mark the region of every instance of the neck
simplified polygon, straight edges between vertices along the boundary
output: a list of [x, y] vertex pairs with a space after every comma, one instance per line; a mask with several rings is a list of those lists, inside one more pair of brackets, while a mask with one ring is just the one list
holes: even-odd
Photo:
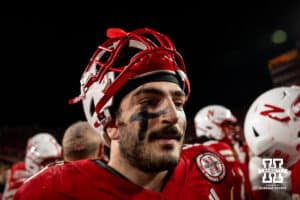
[[120, 153], [114, 153], [113, 148], [111, 152], [110, 160], [108, 163], [108, 165], [120, 173], [132, 182], [146, 189], [157, 192], [161, 191], [163, 186], [165, 177], [166, 177], [168, 172], [167, 170], [159, 172], [152, 173], [148, 172], [145, 172], [129, 164], [128, 160], [127, 160], [120, 156]]

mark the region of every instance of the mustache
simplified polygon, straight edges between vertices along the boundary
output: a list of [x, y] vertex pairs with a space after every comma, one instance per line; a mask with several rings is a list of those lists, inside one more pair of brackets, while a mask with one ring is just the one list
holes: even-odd
[[156, 131], [152, 131], [149, 135], [149, 140], [150, 142], [158, 139], [174, 139], [178, 141], [183, 137], [183, 133], [180, 131], [174, 126], [169, 126], [162, 128]]

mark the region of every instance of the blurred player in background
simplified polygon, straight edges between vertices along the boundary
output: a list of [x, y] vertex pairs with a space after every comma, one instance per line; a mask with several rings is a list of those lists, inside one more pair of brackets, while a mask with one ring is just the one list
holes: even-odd
[[[100, 158], [104, 157], [104, 143], [101, 138], [99, 133], [96, 132], [94, 128], [90, 126], [90, 124], [86, 121], [79, 121], [70, 125], [66, 130], [63, 137], [62, 141], [63, 157], [65, 161], [72, 161], [82, 159], [93, 159]], [[105, 158], [106, 160], [109, 158]]]
[[[270, 89], [258, 96], [249, 108], [245, 119], [244, 126], [245, 137], [252, 155], [249, 164], [250, 178], [256, 199], [289, 199], [293, 196], [294, 199], [300, 199], [300, 166], [299, 162], [300, 156], [300, 86], [281, 86]], [[264, 169], [269, 171], [263, 171]], [[275, 170], [273, 173], [271, 170]]]
[[244, 145], [241, 136], [241, 131], [238, 122], [237, 118], [232, 114], [231, 110], [226, 107], [222, 105], [207, 105], [199, 110], [196, 114], [194, 118], [194, 122], [196, 138], [194, 138], [194, 142], [199, 142], [215, 150], [221, 154], [226, 160], [229, 163], [230, 167], [229, 173], [227, 179], [229, 179], [228, 183], [225, 183], [217, 185], [217, 189], [219, 193], [226, 193], [231, 192], [234, 199], [251, 199], [251, 188], [248, 175], [247, 160], [247, 152], [243, 151], [242, 145]]
[[51, 163], [58, 160], [62, 160], [61, 153], [61, 145], [57, 141], [55, 137], [49, 133], [37, 133], [28, 140], [26, 150], [25, 159], [24, 161], [13, 164], [11, 168], [8, 173], [8, 176], [4, 191], [2, 200], [9, 200], [13, 199], [15, 193], [18, 188], [29, 178], [37, 173], [46, 166]]

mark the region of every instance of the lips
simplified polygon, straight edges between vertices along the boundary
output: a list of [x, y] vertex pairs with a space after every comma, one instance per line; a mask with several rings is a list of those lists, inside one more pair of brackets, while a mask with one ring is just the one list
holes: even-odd
[[181, 138], [181, 136], [177, 134], [176, 135], [174, 134], [170, 135], [168, 134], [164, 134], [160, 136], [155, 139], [160, 139], [173, 140], [171, 139], [178, 140], [178, 142]]

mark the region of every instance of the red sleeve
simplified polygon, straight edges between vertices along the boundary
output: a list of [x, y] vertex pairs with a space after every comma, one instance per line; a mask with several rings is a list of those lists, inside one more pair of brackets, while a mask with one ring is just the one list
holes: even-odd
[[14, 163], [9, 171], [8, 177], [3, 194], [3, 199], [12, 199], [14, 195], [17, 190], [24, 182], [29, 176], [30, 174], [26, 171], [24, 162]]
[[57, 193], [53, 192], [55, 187], [59, 187], [59, 181], [57, 181], [57, 173], [60, 169], [60, 166], [48, 166], [50, 167], [46, 167], [39, 172], [28, 179], [24, 183], [17, 191], [14, 197], [14, 200], [42, 199], [45, 200], [61, 199], [62, 198], [57, 198], [56, 194]]

